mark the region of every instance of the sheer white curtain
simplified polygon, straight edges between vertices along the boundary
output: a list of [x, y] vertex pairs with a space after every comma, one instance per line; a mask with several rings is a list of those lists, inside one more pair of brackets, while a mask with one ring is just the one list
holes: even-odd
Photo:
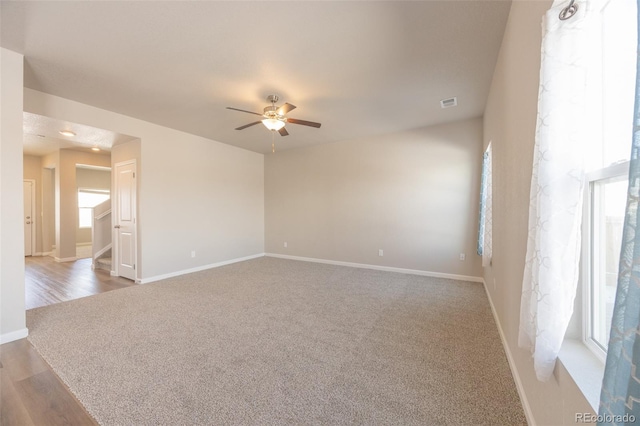
[[535, 139], [533, 169], [530, 194], [529, 229], [521, 302], [519, 346], [532, 350], [536, 374], [539, 380], [547, 381], [552, 373], [572, 312], [579, 272], [582, 208], [584, 185], [585, 142], [592, 131], [589, 126], [593, 123], [586, 108], [589, 64], [592, 59], [589, 50], [598, 48], [592, 44], [591, 33], [598, 15], [595, 10], [599, 1], [579, 0], [579, 9], [575, 16], [565, 21], [559, 20], [559, 13], [570, 2], [556, 0], [544, 18], [537, 125]]
[[484, 199], [483, 202], [484, 211], [483, 218], [483, 239], [482, 262], [483, 267], [489, 266], [491, 264], [492, 254], [492, 149], [490, 142], [485, 153], [485, 170], [483, 194]]

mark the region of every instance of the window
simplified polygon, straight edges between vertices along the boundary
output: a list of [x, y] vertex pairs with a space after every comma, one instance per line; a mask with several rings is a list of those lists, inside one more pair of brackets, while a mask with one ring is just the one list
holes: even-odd
[[110, 198], [110, 190], [90, 189], [78, 189], [78, 205], [79, 213], [78, 211], [79, 227], [82, 228], [91, 228], [93, 222], [92, 213], [94, 207]]
[[[601, 135], [593, 140], [587, 151], [588, 170], [583, 219], [583, 240], [582, 273], [584, 306], [583, 311], [583, 338], [586, 345], [604, 361], [606, 355], [617, 282], [619, 261], [628, 185], [629, 162], [633, 124], [637, 39], [635, 2], [631, 0], [609, 1], [602, 10], [603, 24], [601, 30], [601, 58], [593, 68], [597, 81], [590, 81], [595, 90], [590, 95], [591, 114], [600, 115], [602, 124]], [[624, 15], [634, 19], [621, 19]]]
[[490, 265], [492, 253], [492, 152], [491, 143], [490, 141], [483, 155], [480, 198], [479, 217], [477, 248], [477, 254], [482, 256], [482, 265], [486, 266]]
[[586, 207], [585, 234], [584, 241], [589, 245], [583, 257], [585, 284], [584, 294], [586, 302], [585, 311], [586, 315], [584, 331], [585, 343], [604, 360], [607, 349], [616, 288], [628, 184], [628, 161], [589, 173], [588, 177], [589, 181]]

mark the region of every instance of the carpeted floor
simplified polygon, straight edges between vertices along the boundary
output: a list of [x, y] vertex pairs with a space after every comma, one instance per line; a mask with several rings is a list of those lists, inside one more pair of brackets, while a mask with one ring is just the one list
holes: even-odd
[[422, 424], [527, 424], [482, 284], [271, 258], [262, 258], [145, 285], [137, 286], [28, 311], [29, 340], [99, 423], [106, 425], [211, 424]]

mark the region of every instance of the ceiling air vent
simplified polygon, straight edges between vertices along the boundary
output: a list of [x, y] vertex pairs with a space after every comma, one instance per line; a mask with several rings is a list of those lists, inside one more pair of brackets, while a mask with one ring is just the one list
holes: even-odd
[[451, 98], [440, 100], [441, 108], [447, 108], [457, 106], [457, 97], [453, 97]]

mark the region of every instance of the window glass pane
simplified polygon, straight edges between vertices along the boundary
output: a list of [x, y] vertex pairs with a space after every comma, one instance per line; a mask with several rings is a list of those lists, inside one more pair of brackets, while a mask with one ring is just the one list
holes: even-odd
[[592, 293], [592, 339], [606, 351], [608, 344], [617, 280], [628, 185], [628, 179], [618, 178], [593, 183], [592, 191], [593, 203], [593, 241], [592, 278], [593, 282]]
[[79, 211], [78, 216], [80, 228], [92, 227], [93, 206], [94, 207], [110, 199], [110, 194], [108, 190], [90, 189], [78, 189], [78, 205]]
[[603, 47], [602, 51], [603, 75], [602, 105], [603, 127], [602, 150], [602, 163], [599, 167], [605, 167], [617, 162], [629, 160], [630, 156], [633, 124], [637, 44], [637, 37], [636, 0], [617, 0], [609, 2], [603, 11]]
[[88, 227], [92, 227], [92, 208], [79, 208], [79, 227], [84, 228]]
[[99, 204], [111, 198], [108, 192], [89, 191], [80, 190], [78, 192], [78, 207], [94, 207]]

